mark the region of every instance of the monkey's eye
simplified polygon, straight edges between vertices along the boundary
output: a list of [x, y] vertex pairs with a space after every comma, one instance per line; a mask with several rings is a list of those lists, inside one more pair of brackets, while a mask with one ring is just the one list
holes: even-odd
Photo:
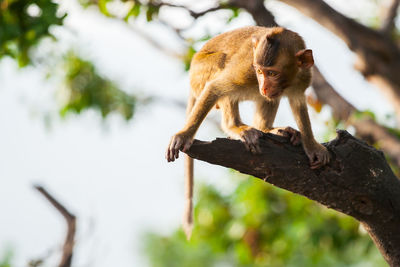
[[262, 70], [261, 69], [257, 69], [257, 73], [260, 74], [262, 74]]
[[267, 75], [273, 77], [277, 75], [278, 73], [274, 71], [269, 71], [268, 70]]

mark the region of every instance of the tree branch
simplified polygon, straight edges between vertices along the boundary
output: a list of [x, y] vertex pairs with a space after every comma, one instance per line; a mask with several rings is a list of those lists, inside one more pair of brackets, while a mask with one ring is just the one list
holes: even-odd
[[357, 136], [361, 137], [363, 140], [367, 140], [371, 143], [378, 143], [380, 148], [389, 156], [393, 163], [400, 167], [400, 141], [397, 137], [390, 133], [388, 129], [369, 118], [356, 118], [353, 113], [360, 112], [354, 106], [338, 94], [322, 75], [317, 67], [314, 67], [312, 85], [319, 101], [330, 106], [333, 112], [333, 116], [351, 125], [355, 128]]
[[58, 267], [70, 267], [71, 265], [73, 253], [75, 232], [76, 232], [76, 216], [71, 213], [59, 202], [44, 188], [38, 185], [35, 185], [34, 188], [40, 192], [57, 210], [63, 216], [66, 221], [67, 225], [67, 232], [63, 247], [63, 252], [61, 260]]
[[397, 15], [397, 12], [400, 4], [400, 0], [392, 0], [390, 4], [386, 10], [385, 11], [383, 18], [383, 22], [380, 31], [381, 29], [381, 32], [387, 35], [389, 35], [391, 34], [393, 30], [395, 25], [394, 22]]
[[227, 3], [231, 6], [232, 6], [245, 9], [247, 12], [251, 14], [253, 18], [257, 25], [267, 27], [278, 26], [272, 13], [268, 10], [266, 8], [264, 4], [264, 1], [260, 0], [231, 0]]
[[367, 27], [343, 15], [321, 0], [279, 0], [296, 8], [305, 15], [310, 17], [335, 34], [345, 42], [348, 46], [357, 56], [356, 69], [361, 72], [366, 79], [375, 84], [378, 88], [382, 89], [388, 100], [393, 104], [400, 125], [400, 75], [397, 74], [400, 67], [400, 50], [393, 40], [381, 32]]
[[[355, 107], [336, 92], [332, 86], [328, 83], [323, 75], [319, 70], [317, 66], [314, 66], [314, 71], [313, 75], [312, 86], [318, 98], [321, 102], [330, 106], [335, 117], [355, 127], [358, 136], [359, 136], [374, 143], [379, 143], [380, 148], [391, 158], [396, 165], [400, 167], [400, 140], [394, 136], [384, 127], [369, 119], [356, 119], [350, 115], [359, 112]], [[228, 4], [244, 9], [250, 13], [259, 26], [277, 25], [277, 24], [272, 14], [265, 8], [263, 0], [231, 0]]]
[[372, 238], [387, 262], [392, 266], [400, 266], [400, 204], [400, 182], [393, 173], [386, 162], [382, 152], [353, 137], [345, 131], [338, 131], [338, 138], [325, 145], [331, 153], [332, 158], [330, 163], [321, 169], [315, 170], [310, 169], [308, 159], [301, 146], [293, 147], [286, 138], [266, 133], [260, 143], [262, 154], [254, 155], [247, 151], [241, 141], [222, 138], [209, 142], [204, 142], [196, 140], [186, 153], [192, 158], [234, 169], [246, 174], [252, 175], [276, 186], [307, 197], [331, 208], [351, 216], [360, 221]]

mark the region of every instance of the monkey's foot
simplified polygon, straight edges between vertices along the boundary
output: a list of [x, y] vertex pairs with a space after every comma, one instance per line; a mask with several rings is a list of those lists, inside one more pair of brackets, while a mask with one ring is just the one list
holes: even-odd
[[306, 153], [308, 157], [310, 160], [310, 165], [311, 169], [317, 169], [325, 165], [329, 162], [330, 158], [330, 155], [328, 150], [322, 145], [318, 143], [316, 143], [315, 147], [314, 147], [310, 149], [306, 149]]
[[291, 127], [286, 127], [284, 128], [278, 129], [279, 136], [280, 135], [281, 135], [285, 137], [290, 138], [290, 142], [295, 146], [300, 144], [301, 142], [301, 134], [300, 132], [296, 130]]
[[260, 131], [254, 128], [250, 128], [249, 126], [249, 129], [243, 130], [240, 135], [240, 139], [243, 141], [245, 146], [247, 150], [255, 154], [260, 154], [261, 152], [261, 150], [259, 146], [259, 139], [263, 136], [263, 132]]
[[178, 133], [172, 137], [167, 149], [165, 156], [168, 162], [174, 161], [179, 158], [179, 150], [182, 149], [182, 151], [186, 151], [189, 149], [193, 142], [193, 138], [186, 135], [182, 133]]

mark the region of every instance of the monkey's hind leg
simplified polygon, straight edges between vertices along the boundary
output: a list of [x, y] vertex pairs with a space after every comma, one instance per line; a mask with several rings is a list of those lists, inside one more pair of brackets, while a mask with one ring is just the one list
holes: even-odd
[[278, 135], [288, 137], [293, 145], [298, 145], [301, 141], [301, 137], [300, 132], [290, 127], [280, 127], [274, 128], [273, 125], [279, 105], [279, 100], [270, 101], [262, 99], [256, 102], [256, 111], [254, 117], [254, 127], [261, 131]]
[[231, 101], [228, 96], [218, 101], [218, 105], [219, 105], [223, 114], [222, 119], [222, 129], [227, 133], [229, 137], [243, 141], [247, 149], [253, 153], [261, 153], [259, 146], [259, 139], [262, 135], [261, 132], [243, 123], [241, 120], [239, 112], [238, 101]]

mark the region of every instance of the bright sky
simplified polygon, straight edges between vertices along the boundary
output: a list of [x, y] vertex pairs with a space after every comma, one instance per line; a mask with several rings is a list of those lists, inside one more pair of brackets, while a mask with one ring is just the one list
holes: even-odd
[[[0, 252], [11, 246], [15, 254], [15, 267], [25, 266], [28, 260], [45, 255], [48, 250], [63, 244], [65, 226], [62, 218], [32, 187], [33, 182], [42, 184], [73, 212], [78, 216], [77, 245], [73, 266], [147, 266], [146, 261], [141, 255], [141, 235], [146, 229], [166, 233], [179, 226], [183, 203], [183, 160], [168, 164], [164, 159], [164, 151], [171, 135], [183, 126], [184, 112], [177, 107], [158, 104], [140, 109], [132, 122], [127, 123], [114, 115], [103, 125], [99, 116], [92, 111], [62, 120], [54, 117], [51, 128], [46, 127], [42, 112], [55, 109], [54, 100], [55, 83], [44, 79], [44, 74], [32, 68], [17, 70], [16, 64], [7, 58], [0, 62], [0, 136], [0, 213], [1, 217], [0, 238]], [[122, 88], [184, 100], [188, 92], [188, 78], [180, 63], [156, 50], [121, 23], [111, 21], [93, 12], [82, 12], [74, 3], [63, 6], [71, 12], [65, 22], [70, 31], [56, 30], [61, 45], [67, 47], [72, 44], [85, 57], [94, 61], [102, 73], [121, 84]], [[281, 4], [268, 1], [268, 6], [276, 16], [279, 23], [299, 32], [305, 39], [308, 46], [313, 49], [316, 62], [329, 80], [339, 92], [361, 109], [375, 109], [381, 117], [392, 110], [373, 87], [363, 81], [362, 77], [352, 69], [353, 57], [342, 42], [313, 22]], [[229, 190], [231, 181], [225, 169], [196, 161], [196, 180], [214, 184], [222, 189]], [[225, 28], [222, 19], [227, 13], [219, 12], [200, 19], [198, 24], [189, 34], [199, 34], [206, 29], [215, 34]], [[166, 29], [157, 25], [138, 22], [142, 30], [153, 34], [156, 39], [175, 49], [179, 44]], [[223, 135], [210, 123], [204, 123], [196, 138], [207, 140]], [[326, 108], [321, 114], [311, 114], [317, 136], [326, 130], [323, 123], [330, 111]], [[295, 125], [286, 105], [282, 105], [275, 125]], [[182, 12], [169, 13], [165, 11], [163, 16], [178, 24], [187, 23], [188, 19]], [[250, 16], [244, 14], [228, 28], [235, 28], [251, 24]], [[347, 7], [346, 13], [358, 5], [355, 1], [334, 1], [338, 7]], [[251, 105], [244, 103], [242, 114], [246, 122], [251, 120]], [[53, 266], [58, 259], [58, 253], [48, 261], [47, 266]]]

